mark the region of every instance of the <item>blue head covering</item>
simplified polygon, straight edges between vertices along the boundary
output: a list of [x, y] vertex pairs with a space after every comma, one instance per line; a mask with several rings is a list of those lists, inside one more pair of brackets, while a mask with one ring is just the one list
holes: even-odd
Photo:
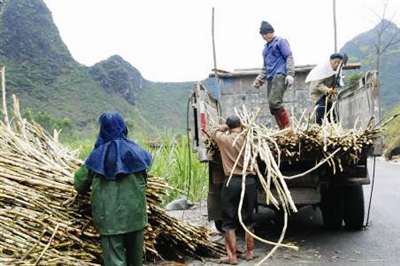
[[337, 58], [342, 59], [343, 59], [343, 55], [339, 53], [333, 53], [332, 55], [331, 53], [330, 59], [332, 60]]
[[94, 148], [86, 160], [85, 165], [87, 168], [95, 172], [104, 176], [109, 180], [116, 180], [116, 176], [121, 173], [126, 174], [139, 172], [145, 170], [150, 166], [152, 159], [152, 155], [136, 143], [127, 139], [128, 130], [126, 124], [118, 112], [108, 112], [101, 115], [99, 119], [100, 131]]

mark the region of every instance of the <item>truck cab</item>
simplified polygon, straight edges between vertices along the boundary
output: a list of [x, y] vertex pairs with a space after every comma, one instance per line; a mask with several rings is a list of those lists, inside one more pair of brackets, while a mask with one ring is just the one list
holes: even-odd
[[[214, 221], [217, 228], [220, 228], [221, 219], [220, 192], [225, 177], [219, 156], [210, 156], [208, 152], [208, 140], [211, 127], [216, 124], [224, 123], [224, 119], [243, 106], [250, 112], [260, 108], [261, 112], [257, 117], [257, 122], [271, 128], [278, 128], [274, 118], [269, 111], [265, 84], [260, 89], [252, 88], [253, 81], [262, 69], [242, 69], [231, 72], [215, 70], [209, 77], [215, 82], [212, 87], [208, 88], [200, 82], [195, 83], [190, 99], [191, 105], [191, 119], [190, 133], [192, 149], [196, 152], [199, 161], [208, 164], [209, 191], [207, 201], [208, 219]], [[321, 209], [324, 224], [330, 228], [340, 228], [343, 224], [350, 229], [359, 230], [364, 226], [364, 204], [363, 185], [370, 184], [370, 179], [367, 166], [369, 156], [380, 156], [382, 152], [382, 143], [381, 138], [376, 138], [371, 148], [362, 152], [355, 164], [344, 164], [342, 171], [336, 171], [327, 163], [301, 177], [285, 180], [297, 209], [309, 205]], [[377, 123], [380, 119], [379, 81], [377, 71], [366, 72], [366, 75], [353, 84], [340, 90], [337, 96], [336, 112], [338, 117], [338, 122], [345, 128], [351, 129], [355, 126], [365, 129], [373, 123]], [[305, 114], [311, 114], [315, 106], [309, 95], [308, 86], [305, 82], [306, 77], [315, 65], [296, 66], [296, 73], [293, 86], [286, 91], [284, 98], [284, 105], [291, 118], [299, 121]], [[285, 176], [293, 176], [313, 168], [317, 158], [306, 157], [296, 161], [281, 161], [280, 170]], [[258, 196], [258, 207], [265, 207], [274, 209], [274, 206], [266, 204], [264, 191], [260, 188]], [[355, 69], [359, 68], [360, 64], [347, 64], [343, 70]]]

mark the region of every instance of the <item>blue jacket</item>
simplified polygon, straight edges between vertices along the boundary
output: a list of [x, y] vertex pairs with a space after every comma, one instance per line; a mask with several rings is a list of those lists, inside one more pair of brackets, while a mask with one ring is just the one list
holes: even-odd
[[266, 44], [264, 48], [262, 53], [264, 61], [264, 67], [266, 71], [266, 79], [270, 79], [276, 75], [279, 74], [287, 75], [287, 71], [286, 62], [287, 57], [292, 56], [292, 52], [290, 48], [289, 42], [285, 39], [277, 36], [275, 36], [272, 41]]

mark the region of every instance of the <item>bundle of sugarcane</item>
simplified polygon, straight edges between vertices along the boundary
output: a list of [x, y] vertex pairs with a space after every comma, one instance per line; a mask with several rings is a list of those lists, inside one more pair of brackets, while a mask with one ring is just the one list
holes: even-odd
[[369, 150], [373, 147], [375, 140], [382, 131], [382, 127], [377, 127], [372, 125], [372, 118], [366, 129], [357, 128], [357, 125], [350, 129], [343, 128], [340, 123], [325, 123], [321, 125], [313, 123], [307, 123], [299, 124], [295, 129], [295, 134], [289, 138], [284, 135], [277, 135], [276, 140], [283, 159], [288, 160], [320, 159], [324, 159], [336, 151], [338, 151], [335, 156], [332, 156], [332, 161], [336, 161], [339, 169], [342, 169], [342, 163], [346, 165], [356, 165], [360, 159], [367, 154]]
[[[8, 119], [8, 114], [3, 110], [5, 121], [0, 121], [0, 248], [0, 262], [4, 265], [17, 265], [21, 264], [38, 265], [54, 265], [58, 263], [69, 265], [99, 265], [101, 261], [101, 249], [99, 237], [93, 225], [91, 216], [89, 195], [78, 195], [73, 186], [73, 174], [82, 165], [82, 161], [78, 159], [76, 152], [67, 150], [58, 140], [58, 131], [52, 137], [39, 125], [34, 122], [28, 122], [20, 116], [17, 98], [14, 97], [14, 107], [12, 123]], [[145, 231], [145, 249], [146, 259], [153, 260], [176, 254], [183, 256], [184, 254], [200, 256], [219, 256], [223, 251], [219, 245], [209, 240], [210, 230], [204, 227], [197, 227], [169, 216], [160, 206], [162, 202], [162, 196], [169, 193], [172, 188], [161, 177], [149, 177], [147, 190], [149, 223]], [[169, 246], [168, 250], [161, 250], [162, 246]]]
[[224, 246], [219, 243], [214, 242], [210, 240], [211, 231], [207, 227], [201, 226], [196, 226], [186, 222], [181, 221], [175, 217], [170, 215], [161, 207], [162, 199], [159, 195], [165, 195], [173, 189], [160, 178], [150, 177], [148, 183], [148, 188], [146, 192], [148, 201], [149, 224], [146, 229], [145, 238], [146, 248], [148, 251], [146, 260], [149, 261], [155, 258], [165, 258], [181, 260], [186, 255], [199, 259], [203, 257], [217, 257], [225, 253]]
[[[11, 124], [8, 120], [0, 121], [0, 214], [1, 218], [0, 237], [0, 262], [14, 265], [19, 263], [44, 264], [53, 264], [57, 262], [78, 265], [88, 265], [95, 260], [99, 250], [97, 242], [85, 242], [81, 239], [84, 218], [68, 205], [75, 198], [76, 193], [73, 188], [73, 172], [81, 162], [76, 158], [51, 137], [38, 125], [34, 123], [29, 123], [20, 116], [18, 102], [14, 97], [14, 117]], [[89, 230], [85, 234], [97, 235]]]
[[[302, 123], [293, 121], [293, 134], [285, 134], [289, 129], [277, 130], [273, 128], [268, 128], [255, 122], [257, 113], [248, 114], [244, 107], [244, 111], [240, 114], [242, 121], [245, 121], [244, 127], [247, 137], [247, 132], [251, 132], [252, 136], [252, 140], [262, 141], [269, 140], [268, 147], [274, 156], [275, 159], [280, 161], [323, 160], [330, 158], [327, 162], [334, 162], [332, 166], [335, 172], [337, 166], [342, 171], [342, 164], [349, 165], [357, 164], [361, 157], [365, 156], [373, 146], [376, 139], [382, 133], [383, 127], [388, 121], [379, 126], [372, 124], [373, 118], [365, 129], [358, 128], [357, 125], [350, 129], [343, 128], [340, 123], [329, 123], [327, 120], [322, 126], [314, 123]], [[204, 140], [208, 151], [208, 155], [213, 156], [219, 149], [209, 136], [209, 131], [208, 136]]]

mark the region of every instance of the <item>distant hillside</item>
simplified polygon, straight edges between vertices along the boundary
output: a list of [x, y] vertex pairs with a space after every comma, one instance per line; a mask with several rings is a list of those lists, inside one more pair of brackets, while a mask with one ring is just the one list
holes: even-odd
[[[16, 94], [20, 101], [22, 112], [29, 112], [38, 121], [51, 127], [65, 125], [65, 121], [69, 122], [72, 128], [91, 133], [97, 131], [97, 119], [101, 113], [110, 110], [119, 110], [133, 128], [137, 128], [141, 131], [155, 132], [155, 128], [162, 128], [167, 125], [176, 130], [183, 130], [185, 102], [185, 96], [191, 88], [187, 83], [175, 84], [154, 83], [143, 79], [139, 71], [119, 56], [115, 55], [90, 67], [83, 66], [73, 59], [68, 49], [63, 42], [51, 16], [50, 12], [42, 0], [2, 0], [0, 4], [0, 66], [6, 66], [7, 103], [12, 104], [11, 95]], [[149, 103], [140, 103], [138, 99], [146, 99]], [[167, 117], [173, 117], [170, 122]], [[168, 100], [170, 95], [172, 100]]]
[[386, 19], [369, 31], [360, 34], [349, 41], [341, 48], [340, 52], [346, 52], [349, 56], [349, 60], [353, 62], [361, 62], [361, 69], [358, 71], [364, 73], [367, 71], [376, 68], [376, 49], [375, 47], [378, 43], [378, 37], [377, 32], [381, 31], [382, 27], [386, 28], [381, 37], [381, 46], [386, 46], [389, 40], [393, 41], [394, 45], [391, 45], [387, 51], [382, 56], [380, 60], [380, 71], [379, 75], [380, 79], [381, 105], [384, 110], [389, 110], [400, 103], [400, 29], [393, 23], [392, 23]]
[[[176, 132], [185, 132], [186, 128], [188, 98], [195, 82], [172, 82], [162, 83], [145, 80], [137, 69], [118, 55], [112, 55], [90, 67], [83, 66], [74, 60], [62, 40], [48, 8], [42, 0], [1, 0], [0, 5], [0, 66], [6, 66], [7, 103], [11, 105], [11, 94], [16, 94], [20, 100], [22, 113], [28, 114], [51, 131], [53, 127], [80, 131], [86, 134], [91, 134], [97, 132], [97, 119], [101, 113], [110, 110], [117, 110], [125, 117], [130, 127], [147, 134], [156, 134], [158, 130], [170, 129]], [[382, 57], [381, 70], [381, 84], [382, 106], [389, 107], [398, 103], [399, 90], [398, 73], [400, 73], [399, 46], [390, 49], [390, 53]], [[361, 72], [374, 67], [373, 48], [376, 37], [373, 30], [361, 34], [348, 42], [341, 50], [349, 55], [352, 62], [362, 62]], [[204, 77], [204, 82], [209, 89], [213, 86], [213, 80]], [[390, 30], [400, 31], [397, 26]]]

